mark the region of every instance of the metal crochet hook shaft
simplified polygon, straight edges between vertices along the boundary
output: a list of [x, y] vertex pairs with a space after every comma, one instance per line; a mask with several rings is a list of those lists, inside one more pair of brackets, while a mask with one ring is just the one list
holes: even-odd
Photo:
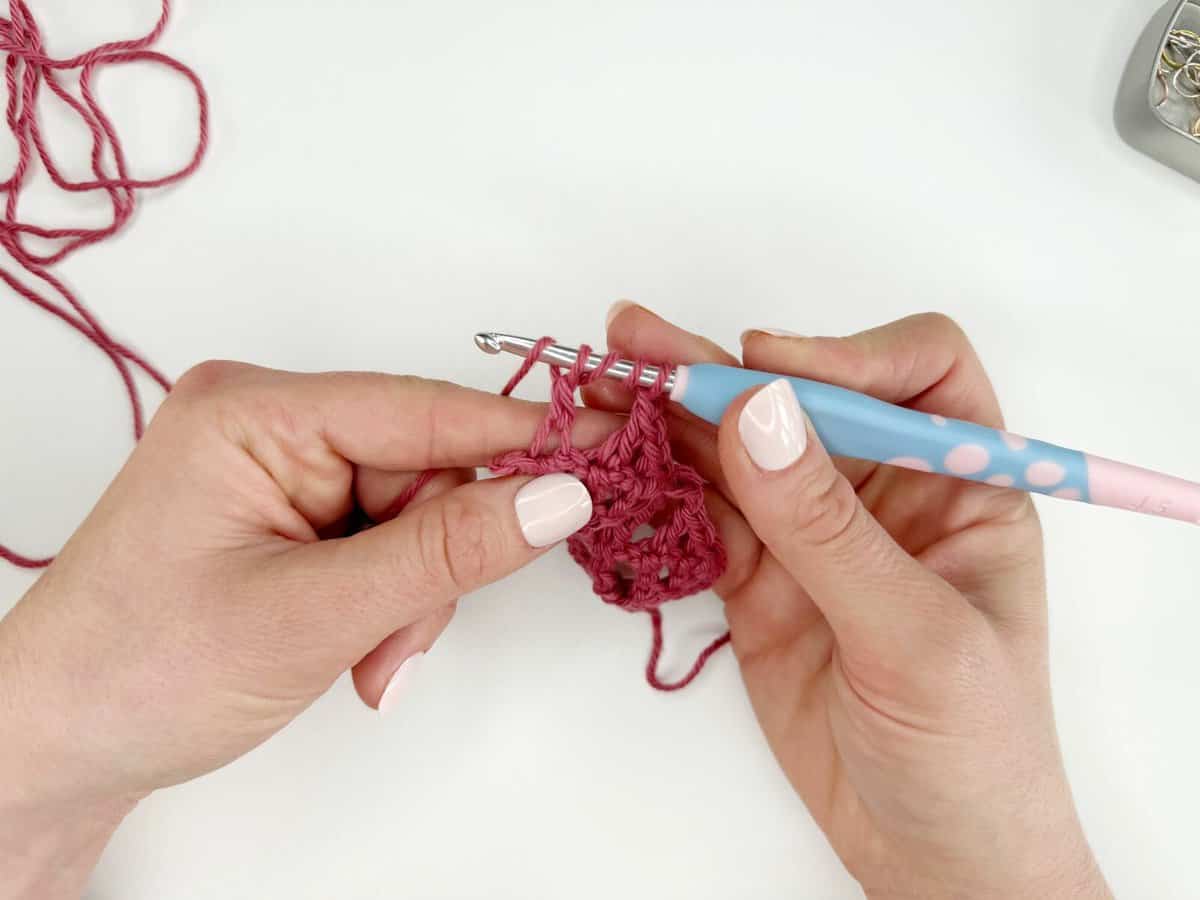
[[[845, 388], [794, 376], [784, 376], [823, 444], [831, 454], [978, 482], [1170, 518], [1200, 524], [1200, 484], [972, 423], [902, 407]], [[666, 383], [670, 400], [709, 423], [719, 425], [730, 405], [751, 390], [780, 379], [781, 375], [722, 365], [703, 363], [674, 366]], [[504, 351], [528, 358], [537, 342], [526, 338], [484, 332], [474, 338], [480, 349], [495, 354]], [[555, 344], [540, 352], [539, 361], [566, 366], [575, 363], [580, 351]], [[623, 359], [605, 374], [623, 379], [635, 371], [635, 364]], [[660, 370], [647, 366], [641, 373], [640, 384], [653, 386]], [[597, 368], [604, 358], [592, 353], [586, 361], [590, 369]]]
[[[529, 338], [499, 333], [484, 332], [475, 334], [474, 341], [479, 349], [493, 355], [505, 352], [526, 358], [530, 356], [537, 342]], [[540, 362], [564, 366], [572, 366], [578, 358], [578, 349], [555, 344], [544, 349], [538, 358]], [[635, 371], [637, 363], [627, 360], [619, 360], [604, 372], [605, 377], [624, 381]], [[645, 387], [652, 387], [659, 378], [660, 370], [655, 366], [644, 365], [637, 383]], [[599, 367], [605, 357], [592, 352], [587, 358], [586, 369], [593, 370]], [[664, 389], [669, 392], [675, 387], [675, 373], [669, 372], [664, 383]]]

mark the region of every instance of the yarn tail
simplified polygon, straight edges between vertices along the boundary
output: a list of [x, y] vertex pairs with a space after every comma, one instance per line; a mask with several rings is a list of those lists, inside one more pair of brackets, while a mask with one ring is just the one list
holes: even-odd
[[676, 691], [688, 686], [695, 679], [711, 657], [731, 640], [731, 634], [727, 631], [703, 649], [687, 673], [677, 681], [665, 681], [659, 676], [658, 667], [664, 644], [662, 615], [658, 608], [647, 609], [652, 623], [652, 649], [645, 669], [646, 680], [652, 688], [665, 692]]
[[41, 558], [32, 558], [19, 554], [0, 544], [0, 558], [19, 568], [32, 569], [38, 569], [48, 567], [53, 560], [53, 557]]

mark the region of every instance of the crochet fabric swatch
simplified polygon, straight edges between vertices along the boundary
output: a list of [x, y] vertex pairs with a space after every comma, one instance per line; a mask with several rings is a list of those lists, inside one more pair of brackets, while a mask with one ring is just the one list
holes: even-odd
[[[725, 570], [727, 555], [704, 501], [704, 480], [693, 468], [674, 460], [668, 436], [663, 385], [671, 370], [664, 366], [654, 387], [637, 387], [643, 366], [640, 362], [625, 381], [635, 394], [626, 424], [593, 449], [579, 449], [572, 444], [572, 431], [578, 410], [574, 397], [580, 388], [597, 379], [618, 360], [617, 353], [609, 353], [598, 368], [588, 371], [583, 367], [592, 349], [582, 346], [576, 363], [567, 370], [551, 365], [551, 407], [528, 449], [505, 453], [493, 461], [490, 470], [499, 475], [540, 475], [564, 471], [582, 480], [592, 496], [593, 516], [585, 527], [566, 540], [571, 557], [591, 576], [595, 593], [605, 601], [632, 612], [647, 612], [652, 622], [653, 644], [646, 670], [647, 683], [658, 690], [673, 691], [690, 684], [713, 653], [730, 640], [727, 632], [708, 645], [681, 680], [663, 682], [657, 671], [663, 644], [661, 604], [707, 590]], [[555, 340], [543, 337], [501, 393], [508, 396], [533, 367], [542, 350]]]
[[[619, 358], [610, 352], [593, 371], [584, 369], [592, 348], [583, 345], [572, 368], [548, 365], [551, 376], [550, 408], [527, 450], [513, 450], [494, 459], [490, 467], [495, 475], [540, 475], [562, 472], [576, 476], [587, 486], [592, 499], [594, 513], [587, 525], [566, 540], [570, 555], [592, 578], [594, 592], [607, 602], [632, 612], [647, 612], [652, 624], [652, 646], [645, 673], [648, 684], [659, 691], [675, 691], [693, 682], [709, 658], [731, 639], [728, 631], [706, 646], [685, 675], [675, 682], [664, 681], [657, 672], [664, 641], [660, 605], [709, 589], [726, 569], [726, 552], [704, 502], [704, 479], [692, 468], [674, 459], [669, 441], [663, 385], [672, 369], [661, 365], [658, 381], [650, 388], [637, 385], [646, 364], [639, 361], [624, 382], [635, 392], [627, 423], [594, 449], [575, 448], [571, 433], [578, 411], [574, 398], [579, 389], [600, 378]], [[426, 470], [411, 483], [380, 518], [385, 520], [401, 513], [439, 470]], [[500, 394], [507, 397], [533, 368], [544, 349], [556, 342], [549, 336], [539, 340]]]
[[[50, 268], [77, 250], [110, 237], [126, 225], [135, 211], [138, 190], [164, 186], [188, 177], [199, 166], [208, 142], [208, 102], [204, 87], [194, 71], [176, 59], [151, 49], [166, 27], [171, 0], [161, 0], [161, 14], [152, 29], [140, 38], [106, 43], [70, 58], [53, 57], [47, 52], [38, 26], [25, 0], [10, 0], [8, 18], [0, 17], [0, 53], [4, 54], [4, 79], [8, 90], [4, 117], [16, 143], [17, 159], [11, 176], [0, 183], [0, 193], [7, 195], [0, 224], [0, 245], [40, 288], [36, 289], [0, 267], [0, 278], [19, 296], [66, 323], [106, 355], [123, 382], [131, 409], [134, 438], [139, 440], [145, 427], [142, 400], [133, 372], [139, 370], [167, 391], [171, 381], [140, 354], [112, 336], [97, 318]], [[166, 68], [186, 78], [196, 93], [198, 112], [198, 137], [191, 159], [179, 170], [159, 177], [141, 178], [131, 176], [122, 145], [111, 120], [98, 103], [92, 84], [94, 73], [103, 67], [137, 62], [148, 63]], [[38, 159], [55, 187], [64, 192], [86, 194], [99, 192], [112, 209], [111, 221], [98, 227], [46, 227], [19, 219], [19, 198]], [[39, 123], [39, 99], [51, 95], [87, 128], [91, 138], [91, 179], [73, 180], [64, 175], [52, 155]], [[22, 555], [0, 544], [0, 558], [26, 569], [48, 566], [52, 559]], [[38, 252], [26, 245], [29, 237], [53, 244], [53, 249]], [[77, 97], [70, 76], [77, 71]]]

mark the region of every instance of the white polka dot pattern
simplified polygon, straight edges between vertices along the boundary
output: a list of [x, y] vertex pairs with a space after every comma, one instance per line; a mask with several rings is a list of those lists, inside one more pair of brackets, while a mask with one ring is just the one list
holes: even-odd
[[947, 454], [944, 461], [945, 468], [948, 472], [958, 475], [972, 475], [983, 471], [988, 467], [990, 460], [990, 455], [985, 448], [977, 444], [964, 444], [956, 447]]
[[1002, 431], [1000, 434], [1001, 438], [1008, 448], [1015, 451], [1022, 451], [1028, 447], [1028, 443], [1027, 439], [1021, 436]]
[[[894, 467], [986, 483], [994, 487], [1027, 491], [1099, 503], [1093, 458], [1074, 450], [930, 410], [915, 410], [818, 382], [794, 379], [795, 394], [810, 416], [819, 439], [834, 457], [873, 461]], [[708, 422], [719, 422], [729, 399], [769, 376], [744, 370], [697, 366], [689, 376], [687, 396], [671, 396]], [[1200, 486], [1195, 510], [1184, 510], [1188, 519], [1200, 516]]]
[[1052, 487], [1062, 481], [1066, 475], [1065, 469], [1057, 463], [1043, 460], [1031, 464], [1026, 468], [1025, 477], [1027, 482], [1033, 486], [1045, 488]]

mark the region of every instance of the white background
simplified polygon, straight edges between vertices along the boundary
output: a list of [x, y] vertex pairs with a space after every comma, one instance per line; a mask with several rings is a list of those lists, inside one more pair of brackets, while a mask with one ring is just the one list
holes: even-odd
[[[1153, 0], [859, 3], [614, 0], [591, 2], [182, 0], [163, 46], [197, 67], [212, 93], [212, 153], [194, 180], [148, 199], [128, 233], [69, 260], [62, 271], [113, 328], [175, 375], [205, 357], [231, 357], [291, 369], [364, 368], [420, 373], [494, 389], [511, 365], [476, 353], [469, 336], [483, 327], [598, 342], [608, 302], [628, 296], [731, 347], [746, 326], [841, 334], [932, 307], [960, 319], [991, 369], [1014, 430], [1198, 478], [1195, 350], [1200, 318], [1195, 281], [1200, 188], [1122, 145], [1112, 126], [1112, 101], [1127, 52], [1157, 7]], [[276, 739], [221, 772], [155, 796], [133, 814], [109, 848], [93, 882], [94, 898], [853, 897], [860, 895], [778, 773], [754, 725], [730, 654], [722, 654], [689, 691], [663, 697], [642, 683], [647, 623], [600, 604], [562, 551], [465, 602], [395, 716], [382, 721], [360, 705], [346, 680]], [[1178, 523], [1046, 501], [1055, 696], [1064, 751], [1086, 828], [1119, 897], [1194, 897], [1199, 672], [1196, 532]], [[0, 304], [0, 537], [29, 552], [52, 552], [87, 511], [130, 447], [119, 383], [99, 352], [8, 293]], [[185, 155], [193, 130], [187, 91], [165, 74], [134, 67], [97, 78], [140, 172], [161, 171]], [[144, 29], [153, 0], [43, 0], [37, 4], [51, 52], [63, 54]], [[705, 641], [720, 613], [710, 597], [671, 608], [676, 664]], [[96, 222], [103, 206], [32, 193], [30, 218]], [[84, 172], [83, 144], [49, 122], [73, 172]], [[0, 597], [14, 602], [31, 579], [0, 568]]]

